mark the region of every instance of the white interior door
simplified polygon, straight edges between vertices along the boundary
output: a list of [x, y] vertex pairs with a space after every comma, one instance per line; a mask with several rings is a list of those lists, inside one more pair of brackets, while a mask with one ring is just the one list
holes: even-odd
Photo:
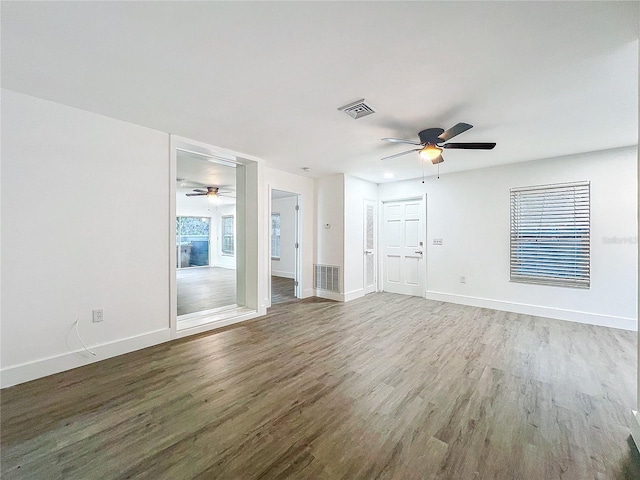
[[366, 294], [376, 291], [376, 267], [377, 263], [376, 246], [376, 202], [365, 199], [364, 206], [364, 243], [363, 247], [364, 255], [364, 269], [363, 273], [364, 293]]
[[424, 260], [424, 204], [422, 199], [386, 202], [383, 205], [384, 220], [383, 225], [383, 290], [389, 292], [417, 296], [424, 296], [425, 275]]

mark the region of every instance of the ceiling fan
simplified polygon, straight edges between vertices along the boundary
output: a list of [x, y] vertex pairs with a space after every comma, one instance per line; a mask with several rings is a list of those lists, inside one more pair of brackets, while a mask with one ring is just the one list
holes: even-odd
[[496, 146], [496, 143], [443, 143], [448, 141], [452, 138], [472, 128], [472, 125], [465, 123], [459, 123], [446, 130], [439, 128], [429, 128], [419, 132], [419, 142], [408, 140], [392, 138], [384, 138], [381, 140], [396, 143], [404, 143], [419, 146], [421, 147], [382, 158], [382, 160], [385, 160], [401, 156], [412, 152], [419, 151], [419, 154], [423, 159], [431, 161], [434, 165], [444, 162], [442, 155], [443, 149], [467, 149], [490, 150]]
[[206, 188], [206, 190], [200, 189], [194, 189], [193, 192], [195, 193], [186, 193], [186, 196], [196, 196], [219, 197], [227, 197], [236, 198], [232, 195], [229, 194], [233, 192], [221, 191], [219, 187], [211, 186]]

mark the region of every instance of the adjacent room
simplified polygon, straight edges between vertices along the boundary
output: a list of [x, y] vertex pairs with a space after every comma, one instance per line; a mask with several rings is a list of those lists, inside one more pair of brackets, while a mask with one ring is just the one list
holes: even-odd
[[37, 2], [1, 1], [1, 32], [0, 476], [7, 479], [498, 479], [640, 479], [638, 327], [638, 219], [640, 2]]

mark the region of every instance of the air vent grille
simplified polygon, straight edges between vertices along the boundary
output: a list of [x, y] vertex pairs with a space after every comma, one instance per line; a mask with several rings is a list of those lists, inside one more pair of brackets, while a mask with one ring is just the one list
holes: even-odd
[[358, 119], [371, 114], [375, 113], [375, 109], [370, 105], [366, 103], [364, 99], [362, 99], [339, 108], [338, 111], [343, 111], [354, 119]]
[[322, 265], [314, 264], [314, 288], [324, 290], [340, 293], [340, 287], [339, 282], [340, 270], [340, 266]]

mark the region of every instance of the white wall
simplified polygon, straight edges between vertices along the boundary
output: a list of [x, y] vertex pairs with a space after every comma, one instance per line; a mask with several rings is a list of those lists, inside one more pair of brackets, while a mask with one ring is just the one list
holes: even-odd
[[[441, 300], [631, 329], [636, 328], [637, 296], [637, 184], [636, 180], [637, 154], [635, 147], [624, 148], [443, 175], [439, 179], [429, 176], [424, 185], [418, 180], [381, 184], [378, 189], [380, 200], [427, 192], [427, 297]], [[578, 181], [591, 180], [591, 288], [586, 290], [515, 283], [509, 282], [509, 191], [510, 187]], [[443, 238], [443, 246], [433, 246], [433, 238]], [[466, 284], [460, 283], [459, 276], [466, 276]]]
[[345, 301], [364, 295], [364, 200], [377, 200], [377, 184], [348, 175], [344, 175], [344, 283]]
[[318, 244], [317, 251], [317, 264], [340, 266], [340, 295], [319, 290], [315, 293], [319, 296], [339, 300], [344, 300], [344, 174], [338, 174], [317, 179], [317, 240]]
[[295, 208], [297, 204], [297, 196], [284, 197], [272, 199], [271, 206], [271, 213], [280, 213], [280, 259], [271, 261], [271, 275], [295, 279]]
[[[2, 386], [62, 370], [169, 339], [169, 138], [168, 134], [2, 89], [2, 239], [1, 346]], [[78, 352], [82, 348], [72, 327], [78, 318], [84, 342], [100, 353], [97, 358]], [[104, 323], [91, 323], [91, 310], [104, 308]]]
[[[295, 193], [300, 195], [300, 209], [301, 229], [299, 241], [300, 245], [301, 267], [301, 285], [302, 297], [306, 298], [315, 295], [313, 284], [313, 265], [316, 260], [316, 179], [305, 177], [269, 168], [264, 168], [264, 182], [270, 188]], [[270, 258], [269, 232], [270, 228], [270, 211], [267, 211], [265, 217], [267, 228], [265, 232], [266, 240], [264, 247], [266, 258]], [[269, 188], [265, 189], [264, 205], [270, 205]]]

